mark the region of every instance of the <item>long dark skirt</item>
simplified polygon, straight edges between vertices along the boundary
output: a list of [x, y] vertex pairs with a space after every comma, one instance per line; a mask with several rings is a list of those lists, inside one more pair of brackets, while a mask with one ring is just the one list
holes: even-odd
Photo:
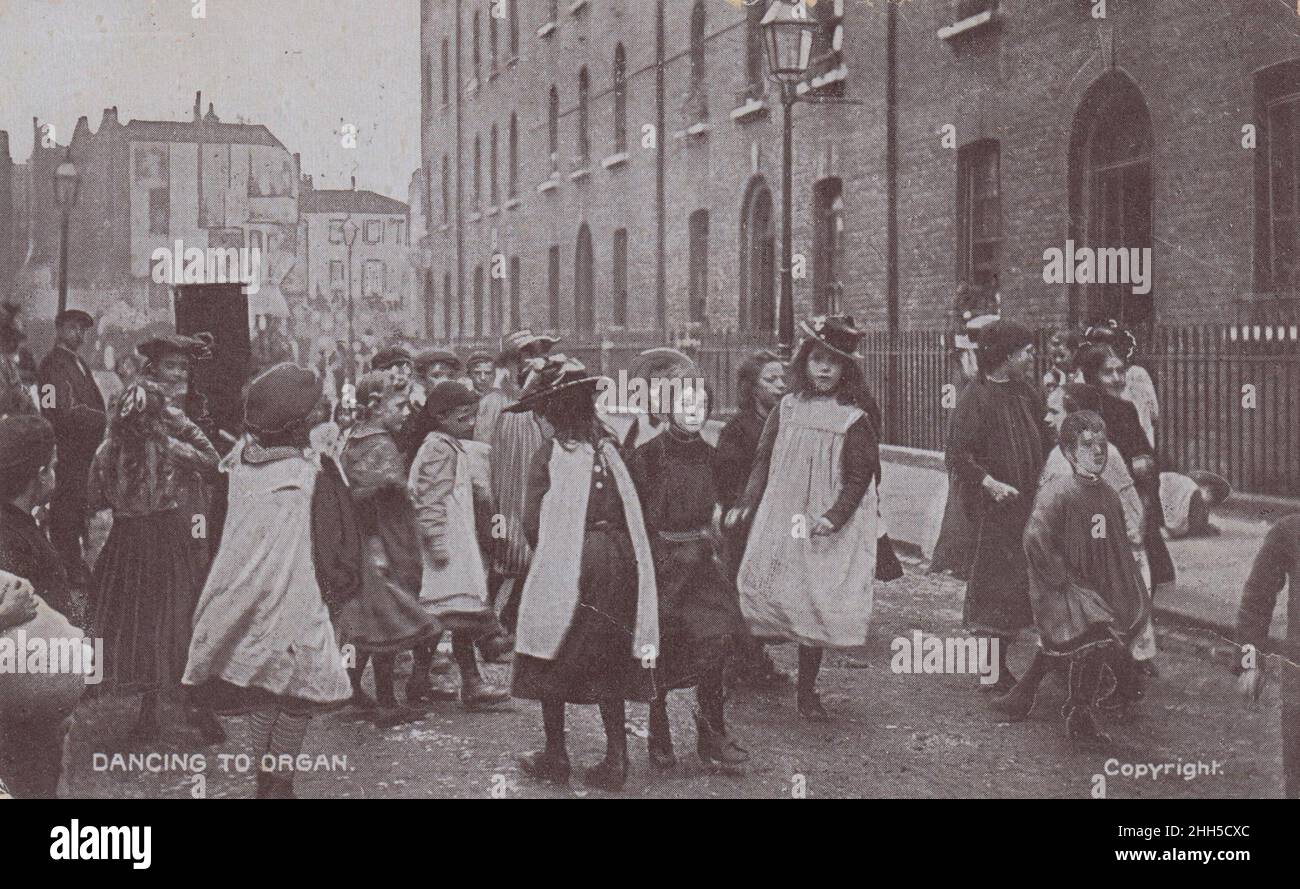
[[1028, 521], [1032, 498], [1023, 493], [1007, 505], [987, 505], [983, 515], [970, 515], [974, 536], [964, 604], [964, 625], [973, 632], [1012, 637], [1033, 624], [1032, 606], [1029, 595], [1028, 566], [1023, 544], [1023, 534]]
[[959, 484], [950, 478], [946, 503], [939, 534], [929, 568], [930, 573], [950, 571], [955, 579], [966, 580], [969, 571], [973, 544], [974, 529], [962, 501], [962, 490]]
[[698, 686], [702, 677], [717, 670], [731, 636], [746, 630], [736, 589], [715, 557], [711, 542], [706, 539], [669, 543], [660, 538], [654, 544], [657, 577], [661, 650], [655, 666], [655, 684], [660, 691]]
[[516, 698], [539, 700], [561, 700], [569, 703], [590, 704], [613, 699], [647, 701], [653, 697], [653, 672], [632, 655], [638, 590], [635, 554], [626, 531], [619, 529], [588, 530], [584, 543], [579, 582], [579, 604], [556, 660], [546, 660], [515, 653], [512, 692]]
[[117, 517], [95, 567], [92, 612], [93, 635], [104, 639], [104, 678], [95, 693], [124, 695], [178, 688], [188, 653], [193, 615], [206, 571], [199, 548], [194, 546], [189, 513], [179, 509], [138, 517]]

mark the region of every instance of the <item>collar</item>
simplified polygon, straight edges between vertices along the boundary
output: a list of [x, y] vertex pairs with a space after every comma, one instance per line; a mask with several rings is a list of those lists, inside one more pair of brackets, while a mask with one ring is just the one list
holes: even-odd
[[289, 446], [278, 446], [267, 449], [250, 439], [243, 449], [241, 459], [246, 463], [257, 465], [267, 464], [290, 458], [297, 457], [310, 460], [314, 452], [309, 449], [300, 449]]

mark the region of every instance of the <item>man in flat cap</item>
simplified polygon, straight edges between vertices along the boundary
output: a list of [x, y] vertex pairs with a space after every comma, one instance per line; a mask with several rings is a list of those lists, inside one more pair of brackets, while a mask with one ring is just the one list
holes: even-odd
[[50, 538], [64, 559], [68, 574], [74, 584], [84, 587], [90, 574], [82, 559], [82, 543], [87, 534], [88, 521], [86, 491], [89, 468], [95, 452], [103, 437], [106, 421], [104, 398], [89, 368], [78, 354], [85, 341], [87, 332], [95, 327], [94, 319], [81, 309], [61, 311], [56, 317], [56, 344], [40, 363], [38, 373], [42, 411], [54, 429], [60, 464], [57, 484], [50, 506]]

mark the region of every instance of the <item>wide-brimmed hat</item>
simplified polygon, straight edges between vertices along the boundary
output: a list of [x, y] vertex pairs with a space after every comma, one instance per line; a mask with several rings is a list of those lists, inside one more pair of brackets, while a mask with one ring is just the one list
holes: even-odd
[[71, 323], [76, 323], [88, 328], [95, 328], [95, 322], [92, 316], [88, 313], [82, 310], [76, 309], [70, 309], [59, 312], [55, 318], [55, 323], [56, 327]]
[[400, 346], [391, 346], [377, 351], [371, 362], [371, 370], [387, 370], [402, 364], [413, 364], [412, 355], [404, 348]]
[[516, 413], [539, 409], [558, 394], [574, 390], [580, 387], [593, 389], [600, 385], [601, 377], [591, 375], [580, 361], [559, 353], [533, 359], [528, 370], [518, 402], [505, 408], [506, 412]]
[[437, 416], [460, 407], [477, 404], [480, 399], [479, 394], [458, 382], [448, 380], [440, 382], [429, 392], [422, 410], [429, 416]]
[[628, 379], [642, 378], [648, 381], [656, 377], [688, 377], [693, 378], [699, 376], [697, 363], [689, 356], [674, 348], [663, 346], [642, 351], [630, 362], [627, 372]]
[[173, 334], [153, 337], [137, 345], [136, 351], [151, 363], [156, 364], [167, 354], [178, 354], [188, 356], [192, 361], [205, 360], [212, 358], [213, 336], [205, 331], [191, 336]]
[[272, 434], [287, 431], [303, 421], [318, 404], [322, 391], [322, 380], [311, 370], [286, 362], [275, 365], [256, 377], [248, 384], [244, 407], [245, 425], [255, 433]]
[[1188, 477], [1194, 481], [1202, 491], [1208, 506], [1215, 506], [1225, 501], [1232, 492], [1230, 483], [1222, 477], [1212, 472], [1205, 470], [1193, 470], [1188, 473]]
[[844, 314], [832, 316], [817, 316], [801, 322], [800, 329], [807, 337], [817, 340], [819, 344], [847, 359], [859, 360], [863, 357], [859, 350], [859, 346], [866, 333], [858, 328], [853, 318]]
[[436, 363], [442, 363], [450, 366], [458, 373], [462, 368], [461, 361], [454, 351], [441, 348], [435, 348], [418, 353], [413, 363], [415, 371], [422, 374], [432, 365]]
[[501, 351], [502, 358], [509, 359], [521, 354], [524, 349], [539, 344], [543, 355], [558, 342], [557, 338], [542, 334], [535, 334], [529, 329], [522, 329], [511, 333], [502, 338]]

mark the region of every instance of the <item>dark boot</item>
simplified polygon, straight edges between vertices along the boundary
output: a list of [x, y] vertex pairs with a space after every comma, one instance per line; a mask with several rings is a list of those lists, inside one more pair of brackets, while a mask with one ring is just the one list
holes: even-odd
[[1071, 659], [1068, 682], [1069, 696], [1062, 710], [1065, 720], [1067, 735], [1076, 752], [1103, 752], [1111, 743], [1111, 739], [1097, 727], [1093, 708], [1096, 698], [1106, 654], [1103, 646], [1093, 646], [1076, 653]]
[[743, 774], [743, 764], [749, 761], [749, 753], [726, 733], [725, 725], [714, 726], [698, 712], [695, 717], [697, 730], [697, 753], [706, 766], [718, 769], [729, 774]]
[[210, 745], [216, 745], [224, 743], [227, 739], [226, 733], [215, 715], [209, 710], [198, 708], [191, 708], [187, 715], [187, 721], [193, 727], [199, 730], [205, 744]]
[[1009, 692], [993, 698], [989, 703], [990, 708], [1002, 715], [1009, 722], [1015, 722], [1027, 719], [1033, 707], [1037, 691], [1048, 670], [1050, 661], [1047, 655], [1040, 649], [1035, 652], [1034, 657], [1027, 671]]
[[613, 700], [600, 703], [600, 710], [606, 737], [607, 748], [605, 757], [597, 766], [587, 769], [584, 775], [584, 782], [587, 786], [610, 791], [618, 791], [622, 789], [626, 781], [628, 770], [625, 724], [625, 708], [623, 700]]
[[530, 778], [560, 784], [567, 784], [570, 778], [571, 768], [567, 754], [544, 750], [528, 753], [521, 757], [518, 762], [521, 771]]
[[652, 766], [662, 770], [670, 769], [678, 763], [674, 752], [665, 700], [661, 698], [650, 704], [649, 720], [648, 757]]

